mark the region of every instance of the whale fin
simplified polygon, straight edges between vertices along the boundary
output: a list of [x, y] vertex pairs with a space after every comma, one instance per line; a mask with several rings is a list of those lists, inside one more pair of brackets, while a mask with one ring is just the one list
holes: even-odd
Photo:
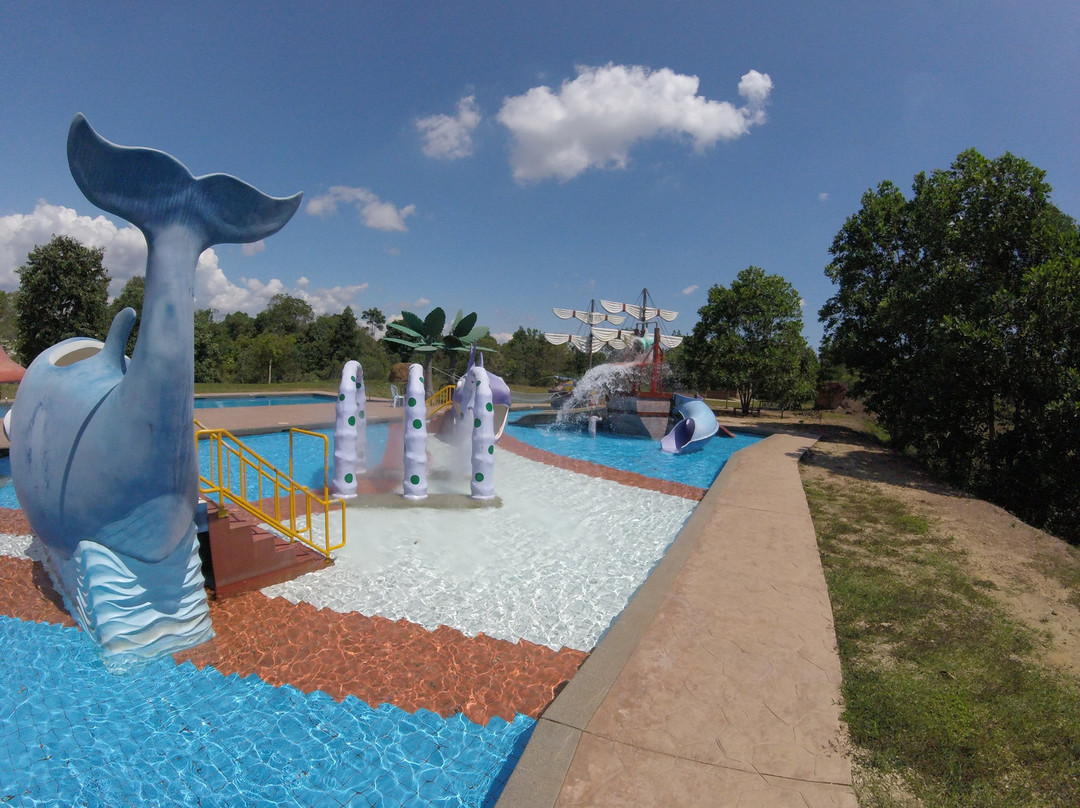
[[143, 230], [153, 230], [157, 224], [175, 223], [177, 209], [182, 209], [193, 220], [187, 223], [202, 232], [205, 248], [220, 243], [247, 243], [266, 238], [281, 229], [298, 209], [303, 194], [282, 198], [273, 197], [230, 175], [213, 174], [197, 178], [180, 162], [164, 152], [152, 148], [120, 146], [100, 137], [81, 113], [75, 116], [69, 129], [67, 149], [71, 173], [81, 191], [93, 204], [130, 222]]
[[106, 364], [119, 367], [122, 371], [126, 371], [126, 362], [125, 353], [128, 337], [136, 319], [136, 311], [130, 307], [126, 307], [116, 314], [111, 325], [103, 347], [99, 355]]

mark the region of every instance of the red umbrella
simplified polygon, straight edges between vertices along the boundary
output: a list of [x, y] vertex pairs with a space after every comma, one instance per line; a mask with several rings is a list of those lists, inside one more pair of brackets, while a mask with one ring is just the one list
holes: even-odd
[[7, 382], [20, 382], [25, 373], [25, 369], [7, 356], [2, 347], [0, 347], [0, 383]]

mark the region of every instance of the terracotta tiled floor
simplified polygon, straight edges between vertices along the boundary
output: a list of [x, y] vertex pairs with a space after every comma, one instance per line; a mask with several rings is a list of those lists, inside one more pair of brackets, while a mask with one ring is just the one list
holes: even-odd
[[[484, 725], [495, 715], [511, 721], [518, 712], [537, 718], [587, 657], [584, 652], [567, 649], [558, 651], [523, 641], [514, 644], [480, 635], [472, 638], [445, 626], [432, 632], [409, 622], [334, 612], [253, 592], [211, 603], [211, 619], [217, 636], [206, 644], [175, 655], [176, 661], [190, 660], [200, 668], [210, 664], [223, 673], [256, 674], [273, 685], [291, 684], [305, 693], [320, 689], [339, 701], [351, 693], [373, 706], [387, 702], [409, 711], [425, 708], [446, 717], [460, 711], [473, 721]], [[39, 562], [0, 556], [0, 613], [27, 621], [75, 625]], [[0, 509], [0, 532], [24, 534], [30, 531], [21, 512]]]

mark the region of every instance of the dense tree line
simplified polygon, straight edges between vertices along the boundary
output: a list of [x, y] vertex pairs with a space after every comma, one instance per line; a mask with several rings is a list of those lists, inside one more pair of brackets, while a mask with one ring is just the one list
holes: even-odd
[[387, 378], [393, 358], [358, 322], [351, 308], [347, 307], [339, 314], [315, 315], [305, 300], [279, 293], [272, 298], [268, 307], [254, 317], [241, 312], [230, 313], [219, 321], [208, 308], [197, 311], [195, 317], [195, 382], [229, 382], [246, 383], [291, 382], [334, 379], [338, 377], [345, 362], [353, 358], [361, 362], [366, 378], [381, 381]]
[[950, 168], [916, 175], [910, 200], [890, 181], [863, 195], [861, 209], [847, 220], [833, 242], [827, 272], [837, 289], [819, 313], [825, 325], [824, 356], [853, 370], [856, 392], [876, 414], [897, 448], [913, 450], [928, 467], [957, 484], [995, 500], [1024, 518], [1080, 541], [1080, 260], [1080, 233], [1075, 222], [1051, 203], [1044, 171], [1008, 153], [992, 161], [972, 149], [959, 155]]
[[736, 390], [744, 414], [748, 413], [752, 398], [766, 399], [786, 408], [800, 407], [813, 398], [818, 368], [817, 357], [804, 338], [800, 295], [790, 283], [781, 276], [766, 273], [761, 267], [750, 266], [738, 274], [729, 287], [715, 285], [709, 289], [707, 302], [699, 311], [699, 321], [683, 345], [678, 361], [683, 376], [692, 386], [702, 390]]

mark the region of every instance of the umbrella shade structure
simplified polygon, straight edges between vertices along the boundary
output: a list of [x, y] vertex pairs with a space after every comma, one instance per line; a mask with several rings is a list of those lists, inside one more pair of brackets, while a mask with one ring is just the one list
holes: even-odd
[[0, 346], [0, 383], [15, 382], [21, 381], [25, 373], [25, 369], [8, 357], [5, 351]]

